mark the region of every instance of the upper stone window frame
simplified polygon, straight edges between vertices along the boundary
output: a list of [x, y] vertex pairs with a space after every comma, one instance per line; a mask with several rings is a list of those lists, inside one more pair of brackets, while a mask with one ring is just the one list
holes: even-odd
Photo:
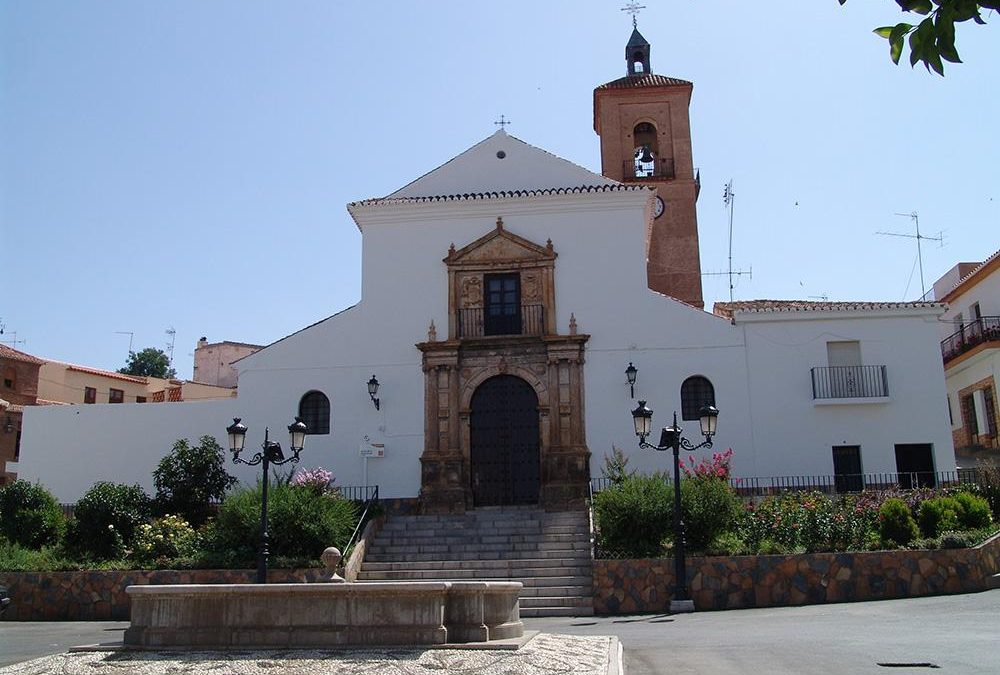
[[482, 307], [485, 274], [516, 273], [520, 279], [520, 301], [525, 304], [540, 304], [543, 309], [543, 335], [556, 335], [555, 270], [556, 253], [550, 239], [543, 246], [505, 230], [502, 217], [498, 217], [495, 229], [458, 250], [453, 243], [444, 260], [448, 274], [448, 307], [449, 339], [459, 339], [457, 320], [459, 310]]

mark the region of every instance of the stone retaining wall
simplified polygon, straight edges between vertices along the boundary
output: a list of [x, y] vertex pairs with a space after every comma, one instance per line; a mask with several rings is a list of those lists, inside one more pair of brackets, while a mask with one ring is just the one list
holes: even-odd
[[[992, 575], [1000, 572], [1000, 534], [973, 549], [890, 551], [791, 555], [715, 557], [692, 557], [688, 559], [687, 570], [691, 597], [697, 610], [714, 610], [889, 599], [929, 595], [976, 592], [988, 589]], [[594, 560], [594, 611], [599, 614], [656, 613], [667, 611], [673, 593], [674, 559]]]
[[[28, 572], [12, 573], [0, 572], [0, 585], [7, 586], [12, 601], [3, 620], [35, 621], [40, 620], [129, 620], [130, 601], [125, 592], [125, 586], [155, 584], [237, 584], [254, 583], [256, 570], [181, 570], [133, 571]], [[270, 583], [288, 583], [317, 581], [325, 577], [322, 569], [269, 569], [268, 579]]]

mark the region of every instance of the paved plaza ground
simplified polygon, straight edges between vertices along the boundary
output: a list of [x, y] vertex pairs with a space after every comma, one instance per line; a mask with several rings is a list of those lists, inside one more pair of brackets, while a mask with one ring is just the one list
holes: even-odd
[[189, 658], [176, 663], [137, 661], [135, 668], [127, 659], [91, 654], [27, 662], [31, 659], [64, 653], [71, 645], [119, 640], [124, 623], [0, 623], [0, 675], [98, 675], [101, 670], [117, 675], [171, 672], [253, 675], [273, 670], [308, 675], [315, 673], [384, 673], [388, 675], [450, 672], [521, 675], [604, 673], [608, 641], [600, 636], [617, 636], [624, 648], [624, 664], [627, 675], [644, 675], [652, 673], [722, 675], [749, 673], [820, 675], [938, 672], [952, 674], [1000, 673], [1000, 590], [975, 594], [862, 603], [653, 616], [525, 619], [526, 629], [542, 632], [519, 658], [515, 652], [435, 650], [382, 651], [323, 653], [322, 658], [303, 654], [285, 661], [275, 652], [235, 662], [230, 655], [216, 655], [200, 664]]

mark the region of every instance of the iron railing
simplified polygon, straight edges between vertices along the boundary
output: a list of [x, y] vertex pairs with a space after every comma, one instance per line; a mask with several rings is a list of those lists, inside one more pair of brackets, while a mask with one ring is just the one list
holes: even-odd
[[676, 177], [675, 170], [675, 166], [673, 158], [655, 158], [651, 162], [642, 162], [637, 159], [624, 161], [623, 166], [623, 175], [626, 180], [633, 179], [649, 179], [660, 178], [673, 179]]
[[519, 312], [504, 313], [484, 310], [483, 308], [468, 308], [458, 310], [456, 316], [457, 338], [463, 338], [514, 335], [527, 335], [532, 336], [543, 335], [545, 331], [545, 319], [544, 306], [540, 304], [527, 304], [521, 306]]
[[[347, 544], [343, 547], [342, 556], [342, 560], [346, 563], [353, 545], [357, 542], [358, 538], [363, 531], [363, 527], [367, 524], [369, 514], [373, 506], [378, 504], [379, 500], [379, 488], [377, 484], [374, 486], [356, 486], [362, 488], [365, 499], [360, 517], [356, 526]], [[352, 501], [362, 501], [356, 498]], [[363, 493], [359, 492], [359, 496]]]
[[[793, 492], [817, 492], [833, 495], [865, 491], [873, 492], [924, 487], [946, 487], [980, 483], [983, 478], [975, 468], [941, 472], [911, 472], [821, 475], [776, 476], [764, 477], [735, 477], [729, 479], [730, 484], [737, 493], [744, 497], [762, 497]], [[611, 486], [611, 481], [605, 477], [592, 478], [590, 488], [592, 496]]]
[[942, 357], [945, 363], [953, 359], [980, 344], [987, 342], [1000, 342], [1000, 316], [985, 316], [963, 325], [954, 333], [941, 342]]
[[885, 365], [868, 365], [864, 366], [845, 366], [815, 367], [811, 369], [813, 399], [888, 397], [889, 396]]

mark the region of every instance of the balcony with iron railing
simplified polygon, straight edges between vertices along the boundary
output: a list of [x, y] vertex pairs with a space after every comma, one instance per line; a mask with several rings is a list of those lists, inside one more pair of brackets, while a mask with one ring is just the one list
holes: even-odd
[[540, 304], [527, 304], [508, 312], [508, 307], [480, 308], [471, 308], [459, 309], [456, 314], [456, 331], [459, 339], [501, 336], [542, 336], [545, 332], [545, 317], [544, 306]]
[[886, 365], [863, 365], [861, 366], [845, 366], [815, 367], [811, 369], [813, 399], [819, 402], [837, 399], [885, 399], [889, 396]]
[[941, 342], [942, 359], [946, 364], [953, 359], [969, 351], [980, 344], [993, 343], [1000, 347], [1000, 316], [984, 316], [961, 326], [957, 331]]
[[637, 159], [623, 161], [623, 172], [624, 180], [628, 180], [659, 179], [659, 180], [676, 178], [675, 165], [673, 158], [652, 158], [647, 163]]

